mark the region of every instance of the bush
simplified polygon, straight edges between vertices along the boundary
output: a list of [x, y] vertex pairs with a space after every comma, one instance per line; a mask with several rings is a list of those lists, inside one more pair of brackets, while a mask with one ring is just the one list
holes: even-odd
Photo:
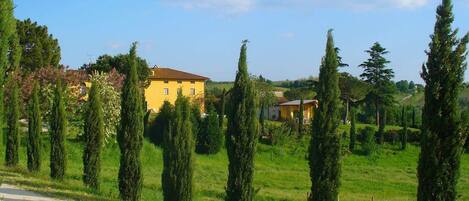
[[407, 142], [410, 143], [420, 143], [421, 133], [421, 131], [419, 130], [408, 130], [407, 137]]
[[291, 135], [292, 129], [287, 123], [280, 124], [276, 124], [271, 122], [266, 122], [265, 127], [265, 132], [264, 134], [260, 136], [260, 142], [264, 144], [271, 145], [278, 145], [280, 146], [286, 144], [290, 139], [293, 135]]
[[394, 144], [399, 141], [401, 132], [401, 130], [397, 130], [391, 129], [393, 130], [389, 130], [385, 131], [384, 137], [385, 141], [385, 142], [389, 142], [393, 144]]
[[361, 135], [362, 140], [361, 145], [363, 153], [368, 156], [371, 155], [375, 154], [377, 150], [377, 146], [375, 136], [376, 132], [374, 128], [368, 126], [363, 129]]

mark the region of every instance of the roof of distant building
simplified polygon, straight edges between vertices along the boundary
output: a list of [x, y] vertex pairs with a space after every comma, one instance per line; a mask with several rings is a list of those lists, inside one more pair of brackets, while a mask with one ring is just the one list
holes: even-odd
[[152, 79], [157, 79], [186, 80], [202, 80], [204, 81], [209, 79], [209, 78], [202, 76], [190, 73], [177, 70], [170, 68], [156, 67], [151, 69], [151, 72], [149, 78]]
[[[302, 100], [293, 100], [295, 101], [291, 101], [280, 104], [280, 106], [299, 106], [301, 101]], [[305, 100], [304, 99], [303, 104], [316, 104], [319, 102], [316, 100]]]

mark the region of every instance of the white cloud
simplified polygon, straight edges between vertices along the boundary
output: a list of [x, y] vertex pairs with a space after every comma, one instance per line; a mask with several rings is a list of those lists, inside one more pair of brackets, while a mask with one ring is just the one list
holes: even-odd
[[413, 9], [427, 5], [430, 0], [162, 0], [162, 1], [180, 6], [186, 9], [209, 9], [230, 14], [237, 14], [251, 11], [255, 9], [270, 8], [278, 8], [283, 9], [292, 8], [306, 8], [328, 7], [332, 7], [356, 10], [368, 10], [384, 8]]

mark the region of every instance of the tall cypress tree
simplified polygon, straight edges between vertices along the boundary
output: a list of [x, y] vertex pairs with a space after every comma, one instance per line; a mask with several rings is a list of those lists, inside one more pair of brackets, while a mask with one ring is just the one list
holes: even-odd
[[356, 115], [354, 110], [352, 108], [351, 115], [351, 121], [350, 134], [350, 138], [349, 149], [350, 151], [354, 151], [356, 142]]
[[244, 40], [241, 48], [237, 73], [234, 85], [232, 89], [228, 109], [230, 110], [227, 114], [228, 119], [226, 141], [227, 152], [229, 161], [228, 168], [229, 172], [226, 191], [227, 195], [225, 200], [229, 201], [249, 201], [253, 200], [254, 194], [254, 190], [252, 186], [254, 170], [254, 159], [256, 148], [258, 132], [257, 107], [257, 99], [253, 83], [249, 76], [248, 71], [246, 53], [248, 40]]
[[17, 82], [15, 78], [15, 71], [9, 76], [9, 87], [11, 87], [11, 90], [9, 94], [8, 100], [7, 121], [7, 133], [6, 154], [6, 158], [5, 158], [7, 166], [16, 166], [19, 161], [18, 153], [19, 145], [19, 90]]
[[[11, 50], [12, 50], [11, 45], [11, 41], [16, 33], [16, 20], [14, 16], [14, 6], [12, 0], [0, 0], [0, 61], [0, 101], [0, 119], [0, 136], [3, 136], [3, 130], [5, 118], [4, 104], [3, 99], [4, 101], [4, 95], [5, 75], [6, 71], [11, 67], [11, 55], [17, 55], [15, 54], [10, 54]], [[17, 52], [16, 50], [12, 52]]]
[[117, 137], [121, 153], [119, 175], [119, 188], [121, 200], [130, 201], [135, 201], [140, 200], [142, 183], [142, 174], [141, 169], [140, 154], [143, 144], [143, 137], [144, 125], [143, 120], [144, 116], [142, 106], [142, 97], [137, 74], [136, 51], [136, 43], [133, 43], [131, 47], [127, 64], [126, 77], [122, 91], [121, 102], [121, 116], [120, 125]]
[[317, 88], [317, 97], [320, 104], [314, 117], [312, 129], [312, 136], [310, 146], [309, 160], [311, 181], [312, 181], [311, 193], [308, 199], [310, 201], [334, 201], [338, 199], [340, 180], [340, 135], [338, 131], [338, 126], [340, 122], [340, 96], [338, 68], [339, 64], [334, 45], [332, 30], [329, 30], [327, 38], [326, 55], [322, 58], [322, 63], [320, 68], [319, 81]]
[[223, 130], [224, 121], [225, 111], [225, 104], [226, 94], [227, 96], [226, 92], [226, 88], [225, 90], [224, 88], [221, 96], [220, 105], [219, 115], [218, 113], [219, 117], [219, 124], [220, 130]]
[[465, 138], [461, 121], [460, 109], [458, 103], [458, 99], [462, 85], [465, 70], [467, 66], [466, 58], [467, 52], [466, 46], [469, 40], [469, 32], [461, 39], [457, 39], [457, 30], [452, 30], [451, 24], [454, 20], [451, 0], [443, 0], [441, 5], [438, 5], [436, 21], [428, 51], [426, 51], [428, 58], [427, 62], [423, 65], [421, 76], [425, 82], [425, 101], [422, 118], [422, 129], [421, 150], [418, 169], [418, 179], [419, 183], [417, 196], [419, 201], [449, 201], [456, 200], [457, 196], [456, 187], [459, 175], [460, 163]]
[[301, 98], [300, 103], [298, 117], [299, 124], [298, 125], [298, 133], [299, 137], [302, 137], [303, 136], [304, 128], [304, 102], [303, 98]]
[[41, 162], [41, 149], [40, 136], [42, 129], [42, 121], [40, 108], [39, 97], [39, 85], [36, 81], [31, 94], [29, 106], [28, 127], [28, 144], [27, 148], [28, 162], [28, 170], [32, 172], [36, 172], [40, 170]]
[[50, 122], [50, 140], [51, 144], [50, 157], [50, 174], [51, 178], [59, 180], [63, 180], [65, 174], [66, 168], [65, 138], [67, 129], [67, 122], [65, 106], [65, 102], [63, 96], [63, 92], [61, 79], [59, 78], [57, 81], [54, 93], [54, 98], [51, 117]]
[[93, 81], [90, 91], [87, 105], [84, 126], [84, 130], [85, 144], [83, 158], [84, 169], [83, 176], [83, 180], [86, 185], [94, 189], [99, 189], [99, 180], [101, 168], [101, 152], [103, 145], [104, 131], [104, 127], [103, 110], [100, 95], [98, 91], [99, 84]]
[[192, 190], [193, 186], [192, 177], [193, 179], [193, 161], [194, 143], [192, 133], [191, 106], [188, 99], [179, 93], [175, 104], [174, 115], [170, 124], [170, 128], [165, 133], [163, 138], [164, 142], [163, 147], [163, 151], [164, 167], [162, 175], [162, 183], [164, 199], [166, 201], [191, 201], [193, 194]]

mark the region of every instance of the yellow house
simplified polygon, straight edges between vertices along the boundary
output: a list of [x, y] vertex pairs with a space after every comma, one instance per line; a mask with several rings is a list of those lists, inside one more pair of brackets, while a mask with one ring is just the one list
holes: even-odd
[[[280, 120], [285, 120], [283, 121], [289, 120], [293, 120], [298, 121], [298, 115], [300, 108], [300, 100], [293, 100], [295, 101], [284, 102], [286, 103], [281, 103], [279, 106], [279, 113]], [[311, 120], [314, 114], [314, 110], [318, 105], [318, 101], [316, 100], [304, 100], [303, 104], [304, 108], [304, 112], [303, 115], [305, 123], [309, 123], [309, 120]]]
[[209, 78], [202, 76], [193, 74], [169, 68], [156, 67], [151, 69], [151, 72], [149, 78], [150, 84], [145, 90], [145, 97], [147, 102], [147, 106], [148, 110], [152, 110], [154, 112], [159, 112], [160, 107], [163, 105], [164, 101], [167, 101], [174, 105], [177, 97], [178, 91], [181, 91], [183, 95], [190, 98], [193, 103], [200, 104], [201, 110], [204, 111], [205, 82]]

